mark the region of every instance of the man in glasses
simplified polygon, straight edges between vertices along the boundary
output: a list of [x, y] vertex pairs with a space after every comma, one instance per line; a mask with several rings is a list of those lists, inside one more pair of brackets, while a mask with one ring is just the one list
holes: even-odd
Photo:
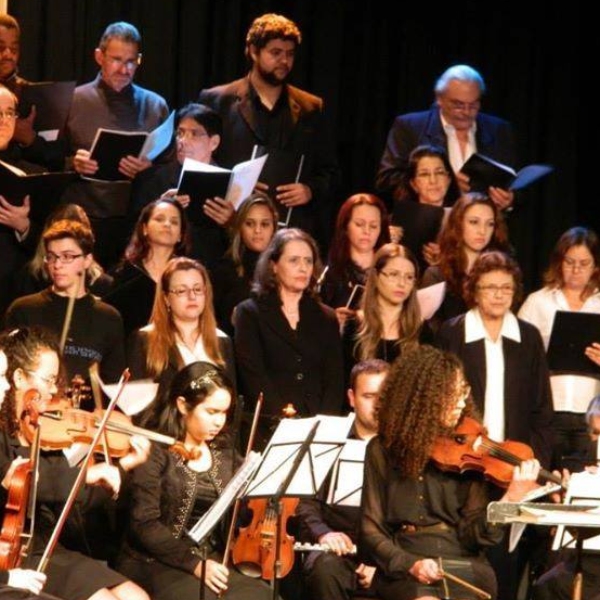
[[9, 329], [24, 326], [42, 326], [62, 337], [70, 298], [74, 301], [71, 320], [68, 326], [63, 351], [67, 375], [70, 381], [76, 373], [87, 378], [90, 365], [95, 362], [99, 364], [102, 380], [112, 382], [117, 381], [125, 368], [124, 339], [122, 319], [117, 310], [101, 301], [87, 290], [85, 278], [93, 259], [94, 236], [89, 228], [78, 222], [62, 219], [50, 226], [43, 234], [46, 268], [52, 282], [50, 287], [38, 293], [21, 297], [12, 303], [6, 312], [6, 325]]
[[[445, 71], [437, 81], [434, 89], [436, 98], [432, 107], [426, 111], [401, 115], [396, 118], [388, 135], [386, 146], [380, 162], [376, 185], [380, 192], [394, 196], [402, 182], [402, 176], [408, 165], [409, 154], [415, 147], [425, 144], [439, 146], [446, 150], [462, 191], [469, 192], [468, 178], [459, 172], [466, 161], [475, 151], [514, 168], [516, 162], [514, 138], [512, 128], [508, 122], [480, 112], [481, 98], [486, 89], [482, 76], [469, 65], [454, 65]], [[491, 199], [503, 210], [513, 203], [514, 195], [511, 191], [490, 186], [488, 193]]]
[[[94, 81], [76, 88], [66, 130], [66, 134], [73, 167], [82, 177], [93, 178], [98, 169], [98, 163], [89, 156], [98, 128], [129, 131], [152, 131], [168, 117], [168, 108], [165, 100], [155, 93], [134, 84], [133, 80], [141, 61], [141, 36], [134, 26], [125, 22], [109, 24], [93, 54], [100, 71]], [[90, 217], [97, 238], [97, 257], [100, 263], [107, 267], [116, 262], [124, 245], [128, 233], [126, 216], [128, 212], [131, 192], [131, 184], [138, 174], [152, 165], [148, 159], [126, 156], [120, 160], [119, 170], [123, 180], [116, 181], [82, 180], [75, 183], [66, 190], [63, 200], [81, 205]]]

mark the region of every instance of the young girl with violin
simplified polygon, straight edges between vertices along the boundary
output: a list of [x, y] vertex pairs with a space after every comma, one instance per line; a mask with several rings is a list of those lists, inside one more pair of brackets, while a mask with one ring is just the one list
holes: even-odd
[[[221, 493], [240, 463], [228, 436], [222, 433], [232, 401], [232, 385], [221, 368], [206, 362], [194, 362], [181, 369], [171, 382], [169, 398], [159, 417], [158, 430], [183, 442], [188, 449], [197, 449], [197, 457], [186, 461], [178, 455], [153, 445], [149, 460], [135, 472], [132, 480], [130, 526], [120, 562], [120, 570], [144, 587], [154, 600], [197, 600], [204, 563], [195, 545], [186, 533], [210, 507]], [[215, 530], [208, 541], [208, 556], [205, 566], [206, 598], [213, 599], [221, 592], [227, 592], [227, 598], [238, 600], [266, 600], [272, 596], [269, 588], [261, 582], [223, 566], [221, 553], [225, 545], [221, 530]]]
[[[58, 345], [50, 333], [40, 329], [22, 328], [0, 337], [0, 346], [7, 359], [6, 379], [9, 385], [0, 413], [0, 475], [2, 496], [6, 495], [17, 466], [29, 458], [29, 443], [23, 429], [21, 419], [29, 390], [36, 390], [41, 402], [40, 413], [57, 390], [60, 366]], [[67, 600], [150, 600], [143, 590], [120, 574], [110, 569], [103, 564], [76, 552], [70, 551], [59, 544], [51, 556], [47, 568], [46, 590]], [[60, 511], [78, 474], [78, 469], [70, 467], [63, 453], [55, 451], [42, 451], [40, 456], [35, 520], [36, 528], [32, 551], [23, 563], [29, 568], [37, 567], [46, 542], [52, 533], [56, 522], [56, 512]], [[132, 443], [132, 451], [122, 459], [118, 467], [99, 462], [88, 467], [85, 480], [88, 486], [78, 497], [87, 506], [96, 498], [107, 494], [97, 487], [106, 487], [112, 493], [118, 493], [123, 473], [146, 460], [150, 445], [137, 437]], [[21, 539], [15, 539], [13, 543], [20, 544]]]
[[[455, 430], [463, 415], [471, 412], [470, 392], [460, 362], [454, 355], [426, 346], [404, 353], [391, 367], [380, 396], [379, 435], [370, 442], [365, 457], [359, 549], [378, 566], [373, 584], [379, 596], [385, 600], [432, 600], [442, 597], [475, 598], [472, 591], [443, 575], [449, 573], [495, 597], [497, 578], [483, 554], [483, 548], [498, 543], [503, 537], [503, 529], [486, 522], [486, 509], [489, 499], [488, 485], [477, 472], [448, 472], [453, 466], [434, 463], [430, 458], [438, 440], [445, 439]], [[526, 493], [535, 487], [540, 465], [533, 459], [515, 467], [511, 481], [502, 499], [508, 501], [520, 501]]]

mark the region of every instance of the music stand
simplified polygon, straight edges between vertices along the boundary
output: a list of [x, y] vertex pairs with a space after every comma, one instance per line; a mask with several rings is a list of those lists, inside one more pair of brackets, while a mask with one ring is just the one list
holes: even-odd
[[364, 461], [366, 449], [368, 441], [357, 439], [348, 439], [345, 444], [333, 468], [331, 484], [328, 491], [327, 500], [327, 504], [342, 506], [359, 507], [361, 502], [362, 489], [364, 476]]
[[318, 415], [307, 419], [287, 419], [280, 422], [264, 452], [261, 463], [248, 485], [245, 496], [259, 498], [269, 498], [269, 504], [276, 516], [275, 539], [275, 560], [272, 585], [274, 599], [278, 598], [279, 586], [279, 574], [281, 570], [280, 543], [282, 532], [281, 498], [286, 497], [310, 497], [315, 495], [332, 467], [341, 450], [353, 421], [353, 414], [346, 417], [333, 417]]

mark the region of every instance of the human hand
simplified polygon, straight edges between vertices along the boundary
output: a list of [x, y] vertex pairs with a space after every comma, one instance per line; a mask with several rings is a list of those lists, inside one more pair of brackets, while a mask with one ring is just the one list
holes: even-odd
[[456, 179], [460, 192], [464, 194], [469, 192], [471, 188], [470, 187], [470, 178], [466, 174], [458, 171], [455, 175]]
[[22, 457], [16, 457], [11, 463], [5, 475], [0, 484], [4, 489], [8, 489], [10, 486], [11, 480], [14, 474], [14, 473], [18, 466], [29, 461], [29, 459]]
[[36, 116], [36, 107], [33, 105], [28, 116], [25, 118], [17, 118], [15, 125], [15, 129], [13, 135], [13, 140], [18, 143], [26, 147], [31, 145], [34, 141], [37, 135], [37, 134], [33, 126]]
[[235, 209], [232, 203], [220, 197], [214, 197], [216, 198], [206, 200], [203, 206], [203, 212], [219, 225], [223, 227], [228, 226], [231, 222], [235, 213]]
[[268, 194], [269, 190], [269, 185], [265, 183], [259, 182], [257, 182], [254, 189], [255, 192], [260, 192], [264, 194]]
[[277, 186], [276, 191], [276, 200], [286, 207], [294, 207], [307, 204], [312, 198], [312, 192], [309, 186], [301, 183], [291, 183], [293, 184], [288, 184]]
[[514, 192], [510, 190], [506, 190], [501, 188], [495, 187], [488, 187], [488, 194], [490, 198], [497, 206], [500, 210], [504, 210], [511, 206], [514, 201]]
[[513, 472], [512, 479], [501, 501], [512, 502], [517, 502], [521, 501], [523, 497], [534, 489], [538, 487], [537, 481], [540, 470], [540, 463], [535, 459], [523, 460], [520, 465], [515, 466]]
[[190, 196], [186, 194], [180, 195], [177, 194], [178, 191], [177, 188], [170, 188], [164, 192], [161, 196], [161, 198], [166, 198], [174, 200], [180, 204], [184, 208], [190, 205], [191, 200]]
[[120, 160], [118, 169], [120, 173], [131, 179], [135, 178], [138, 173], [152, 166], [152, 162], [146, 158], [139, 158], [129, 155]]
[[341, 307], [335, 308], [335, 314], [339, 324], [341, 330], [342, 330], [346, 322], [349, 318], [353, 318], [356, 314], [356, 311], [347, 307], [343, 306]]
[[396, 225], [389, 225], [389, 231], [390, 241], [397, 244], [401, 243], [403, 236], [404, 232], [403, 227]]
[[361, 588], [366, 589], [370, 587], [377, 567], [365, 565], [362, 562], [355, 570], [358, 580], [358, 586]]
[[29, 214], [30, 212], [30, 200], [29, 196], [25, 196], [22, 206], [16, 206], [7, 201], [4, 197], [0, 195], [0, 224], [7, 226], [21, 234], [22, 234], [28, 231], [30, 224]]
[[129, 471], [142, 464], [147, 461], [150, 453], [151, 445], [149, 440], [143, 436], [134, 435], [130, 439], [130, 450], [128, 454], [120, 459], [120, 465], [125, 471]]
[[430, 242], [423, 245], [422, 250], [424, 259], [430, 266], [434, 266], [439, 264], [441, 255], [440, 245], [434, 242]]
[[[218, 594], [227, 590], [229, 571], [227, 567], [211, 559], [206, 559], [206, 566], [205, 583], [214, 593]], [[194, 571], [194, 575], [199, 579], [201, 578], [202, 570], [202, 560]]]
[[44, 573], [32, 570], [15, 568], [8, 571], [8, 586], [14, 588], [25, 589], [37, 595], [41, 592], [45, 584], [47, 577]]
[[110, 465], [105, 462], [97, 463], [88, 467], [86, 473], [86, 484], [91, 485], [98, 485], [111, 491], [115, 497], [120, 492], [121, 480], [119, 472], [117, 467]]
[[585, 355], [592, 361], [596, 364], [600, 366], [600, 343], [595, 342], [588, 346], [585, 350]]
[[93, 176], [98, 170], [99, 166], [97, 161], [90, 158], [91, 154], [88, 150], [78, 149], [73, 159], [73, 167], [78, 174], [85, 176]]
[[443, 575], [436, 561], [432, 559], [421, 559], [423, 560], [416, 561], [409, 570], [410, 574], [421, 583], [428, 584], [442, 579]]
[[326, 546], [334, 553], [339, 556], [342, 556], [353, 552], [355, 546], [349, 536], [342, 532], [329, 532], [317, 538], [320, 545]]

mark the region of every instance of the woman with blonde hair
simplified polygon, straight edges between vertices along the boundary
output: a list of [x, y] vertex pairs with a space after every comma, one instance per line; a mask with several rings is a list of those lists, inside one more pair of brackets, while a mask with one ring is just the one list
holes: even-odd
[[128, 359], [133, 378], [152, 378], [161, 384], [161, 390], [183, 366], [201, 360], [224, 368], [231, 380], [235, 381], [234, 359], [231, 341], [227, 335], [217, 329], [213, 306], [212, 286], [207, 271], [203, 265], [192, 259], [177, 257], [168, 262], [157, 287], [150, 323], [132, 334], [128, 346]]
[[381, 247], [375, 254], [373, 266], [369, 272], [356, 322], [348, 321], [344, 329], [343, 336], [346, 353], [346, 371], [350, 369], [356, 361], [378, 358], [391, 363], [406, 349], [417, 347], [421, 341], [428, 341], [431, 337], [428, 328], [424, 329], [416, 294], [416, 283], [418, 276], [418, 267], [416, 259], [408, 248], [394, 243], [388, 243]]

